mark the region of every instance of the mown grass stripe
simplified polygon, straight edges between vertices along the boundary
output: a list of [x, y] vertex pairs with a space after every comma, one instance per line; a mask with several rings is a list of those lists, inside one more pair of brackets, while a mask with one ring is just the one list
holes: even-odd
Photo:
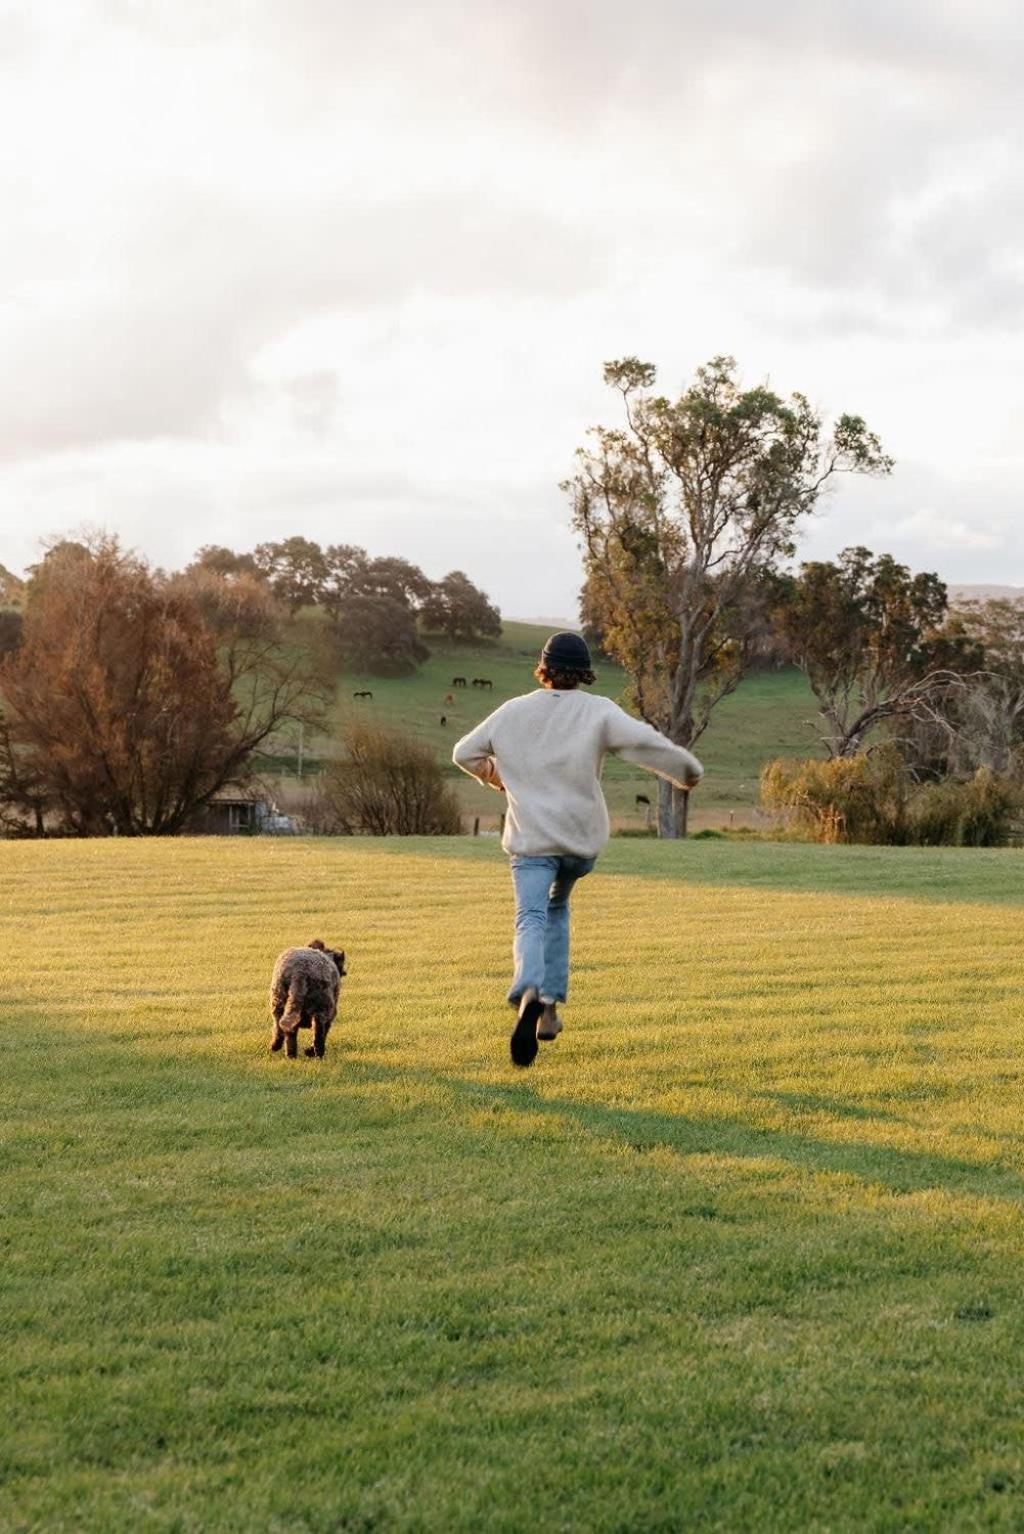
[[[1015, 1528], [1024, 1491], [1018, 1412], [1024, 1147], [1021, 1138], [1019, 859], [955, 854], [932, 861], [857, 849], [745, 848], [616, 846], [578, 893], [575, 986], [563, 1035], [524, 1076], [507, 1066], [508, 876], [494, 848], [187, 842], [2, 846], [9, 898], [0, 908], [3, 1386], [19, 1405], [0, 1424], [0, 1529], [338, 1529]], [[319, 934], [350, 949], [352, 969], [326, 1063], [288, 1063], [266, 1054], [265, 989], [277, 948]]]

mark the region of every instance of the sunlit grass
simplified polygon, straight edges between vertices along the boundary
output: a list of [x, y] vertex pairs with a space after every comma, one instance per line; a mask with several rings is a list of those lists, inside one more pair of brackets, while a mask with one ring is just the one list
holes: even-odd
[[[1024, 1520], [1024, 1470], [1019, 1423], [1024, 1166], [1021, 1132], [1021, 854], [617, 843], [577, 893], [575, 978], [563, 1035], [526, 1074], [507, 1061], [508, 874], [493, 844], [233, 841], [3, 845], [3, 1328], [0, 1529], [1018, 1529]], [[265, 992], [276, 951], [318, 935], [349, 950], [351, 970], [324, 1064], [268, 1055]]]

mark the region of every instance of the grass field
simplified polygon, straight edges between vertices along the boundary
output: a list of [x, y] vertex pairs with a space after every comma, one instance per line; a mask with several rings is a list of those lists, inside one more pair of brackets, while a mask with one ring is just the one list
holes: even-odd
[[[565, 1032], [526, 1074], [507, 1065], [508, 876], [493, 842], [209, 841], [4, 844], [3, 978], [0, 1531], [198, 1530], [962, 1531], [1024, 1529], [1021, 1065], [1023, 854], [619, 841], [576, 895], [577, 965]], [[349, 949], [351, 971], [324, 1063], [266, 1054], [265, 989], [276, 950], [318, 934]]]
[[[501, 642], [463, 646], [430, 636], [431, 657], [414, 676], [392, 680], [364, 675], [344, 675], [339, 680], [335, 720], [339, 728], [352, 714], [380, 719], [410, 731], [433, 746], [448, 767], [454, 741], [499, 703], [534, 686], [532, 671], [549, 629], [526, 624], [506, 623]], [[795, 670], [753, 674], [715, 712], [711, 726], [697, 749], [709, 772], [693, 804], [694, 826], [727, 824], [730, 810], [741, 821], [758, 802], [760, 768], [770, 757], [820, 755], [820, 745], [814, 728], [815, 702], [802, 675]], [[656, 782], [629, 765], [609, 760], [604, 783], [613, 817], [622, 824], [639, 826], [644, 822], [634, 803], [638, 791], [656, 800]], [[485, 825], [496, 825], [502, 807], [495, 795], [451, 768], [467, 816], [482, 815]], [[601, 663], [595, 690], [618, 699], [625, 693], [625, 676], [617, 666]], [[452, 689], [455, 675], [490, 678], [494, 690]], [[369, 689], [374, 693], [373, 704], [353, 701], [352, 693]]]

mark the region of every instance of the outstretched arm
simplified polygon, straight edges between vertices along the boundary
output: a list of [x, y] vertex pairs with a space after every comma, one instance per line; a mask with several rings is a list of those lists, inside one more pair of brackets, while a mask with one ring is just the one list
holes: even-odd
[[671, 782], [678, 788], [687, 789], [694, 787], [703, 776], [703, 767], [696, 757], [683, 747], [675, 744], [650, 725], [629, 715], [615, 704], [611, 704], [608, 711], [605, 734], [606, 749], [617, 754], [626, 760]]
[[462, 770], [482, 783], [500, 791], [504, 788], [493, 753], [491, 730], [492, 715], [456, 743], [453, 752], [453, 762]]

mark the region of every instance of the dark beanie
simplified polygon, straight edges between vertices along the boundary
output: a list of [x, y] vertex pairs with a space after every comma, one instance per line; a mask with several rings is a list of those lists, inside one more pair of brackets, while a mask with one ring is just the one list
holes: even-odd
[[561, 632], [553, 635], [546, 641], [541, 654], [541, 660], [543, 664], [554, 670], [585, 672], [590, 670], [592, 665], [590, 652], [586, 642], [580, 635], [570, 632]]

